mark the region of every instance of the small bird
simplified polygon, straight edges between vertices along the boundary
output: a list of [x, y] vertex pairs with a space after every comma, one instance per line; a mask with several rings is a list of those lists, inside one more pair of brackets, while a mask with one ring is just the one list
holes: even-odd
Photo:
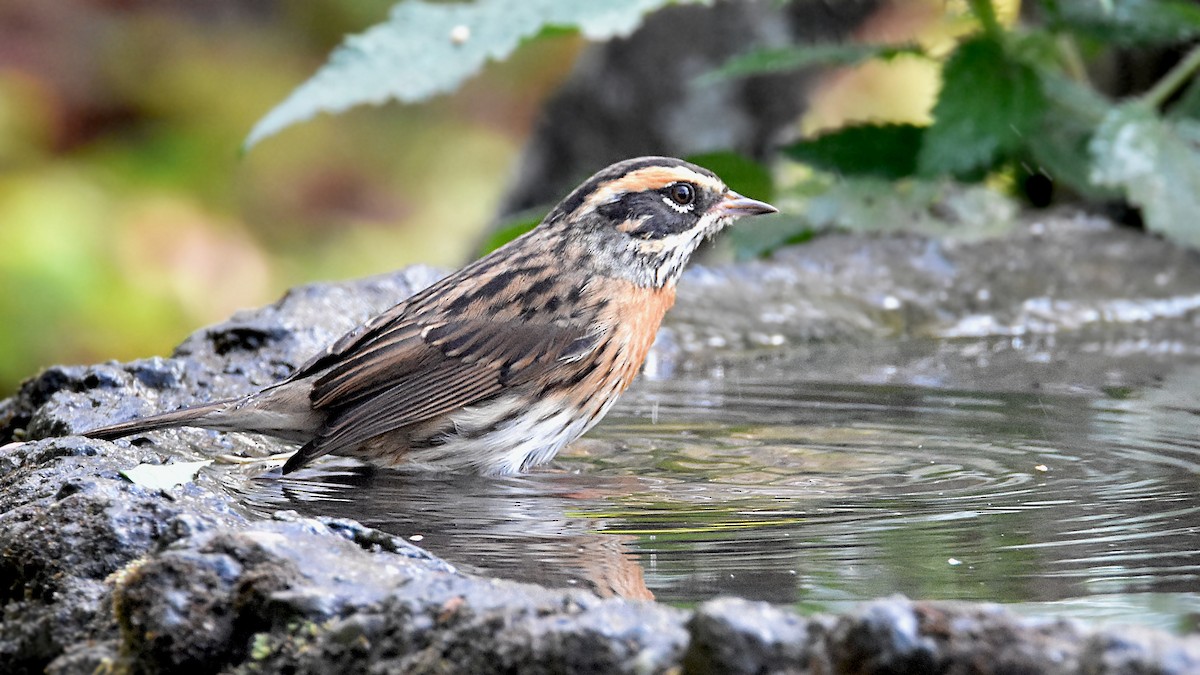
[[169, 427], [188, 426], [263, 434], [303, 444], [282, 467], [287, 474], [328, 453], [358, 457], [383, 465], [489, 475], [513, 474], [550, 460], [561, 448], [597, 424], [639, 372], [664, 315], [674, 302], [676, 282], [697, 246], [739, 217], [777, 212], [773, 206], [730, 191], [714, 173], [676, 158], [644, 157], [619, 162], [596, 173], [561, 201], [536, 228], [358, 326], [282, 381], [245, 396], [182, 409], [91, 430], [84, 435], [105, 440]]

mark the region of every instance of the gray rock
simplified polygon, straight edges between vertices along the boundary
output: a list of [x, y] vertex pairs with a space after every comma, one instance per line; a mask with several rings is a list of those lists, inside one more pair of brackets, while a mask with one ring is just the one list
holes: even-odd
[[279, 670], [284, 668], [328, 672], [330, 667], [408, 671], [479, 672], [662, 672], [677, 661], [688, 638], [679, 611], [651, 604], [601, 600], [582, 592], [554, 591], [517, 583], [472, 578], [445, 570], [427, 559], [363, 550], [349, 541], [331, 538], [327, 526], [315, 520], [296, 518], [183, 540], [125, 572], [113, 593], [123, 642], [134, 656], [134, 669], [149, 672], [241, 665], [241, 670]]
[[947, 602], [915, 602], [898, 597], [872, 602], [840, 617], [801, 617], [765, 604], [722, 598], [702, 604], [689, 622], [692, 639], [683, 663], [688, 673], [970, 673], [999, 675], [1040, 674], [1128, 675], [1146, 673], [1181, 674], [1200, 672], [1200, 636], [1182, 639], [1139, 628], [1095, 630], [1073, 621], [1016, 616], [998, 606]]
[[1187, 640], [1176, 640], [1157, 632], [1135, 627], [1130, 627], [1120, 630], [1099, 632], [1088, 636], [1080, 662], [1080, 672], [1101, 675], [1179, 675], [1200, 673], [1200, 640], [1194, 638]]
[[967, 672], [1005, 674], [1032, 673], [1077, 673], [1078, 657], [1083, 642], [1080, 628], [1072, 622], [1021, 618], [994, 606], [973, 606], [950, 603], [913, 603], [901, 597], [871, 603], [839, 619], [831, 635], [830, 651], [836, 669], [843, 672], [886, 673], [950, 673]]
[[89, 640], [69, 645], [63, 653], [47, 665], [45, 669], [46, 675], [65, 675], [80, 674], [93, 675], [113, 672], [117, 663], [121, 661], [119, 650], [119, 643], [115, 640], [105, 640], [93, 641]]
[[721, 673], [752, 675], [771, 673], [830, 672], [830, 656], [825, 651], [827, 635], [834, 623], [830, 617], [804, 618], [790, 611], [777, 608], [769, 604], [733, 598], [721, 598], [701, 604], [688, 623], [691, 639], [684, 661], [687, 672], [696, 674]]
[[0, 662], [10, 665], [5, 672], [36, 672], [65, 649], [78, 642], [116, 636], [110, 608], [110, 576], [120, 571], [130, 560], [147, 554], [161, 543], [202, 530], [244, 522], [226, 500], [196, 485], [169, 496], [143, 489], [119, 477], [119, 471], [144, 462], [161, 463], [162, 457], [151, 451], [71, 437], [9, 446], [0, 455], [0, 575], [4, 604], [0, 633]]
[[784, 249], [770, 259], [713, 270], [693, 268], [680, 286], [679, 308], [670, 325], [687, 353], [710, 353], [715, 345], [731, 353], [774, 345], [853, 339], [970, 338], [1065, 333], [1103, 327], [1149, 325], [1159, 320], [1200, 317], [1200, 254], [1095, 217], [1067, 213], [1026, 215], [1012, 233], [995, 239], [934, 239], [912, 234], [865, 236], [836, 234], [820, 237], [807, 245]]
[[1026, 214], [1015, 230], [1000, 238], [952, 240], [902, 234], [874, 236], [828, 235], [803, 246], [786, 249], [767, 260], [713, 269], [693, 267], [681, 282], [678, 302], [651, 358], [657, 373], [665, 376], [677, 369], [702, 370], [756, 362], [780, 352], [805, 363], [809, 380], [928, 386], [984, 391], [1075, 391], [1152, 383], [1175, 371], [1182, 362], [1200, 362], [1200, 254], [1103, 220], [1074, 213]]

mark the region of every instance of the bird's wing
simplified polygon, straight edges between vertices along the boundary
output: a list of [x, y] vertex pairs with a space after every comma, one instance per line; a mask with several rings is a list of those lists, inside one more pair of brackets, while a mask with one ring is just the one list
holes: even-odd
[[416, 324], [406, 320], [406, 315], [411, 315], [413, 302], [425, 295], [425, 291], [393, 306], [387, 310], [374, 316], [345, 334], [302, 364], [287, 380], [292, 381], [311, 376], [337, 363], [342, 357], [362, 347], [367, 343], [408, 327], [412, 328]]
[[598, 346], [600, 335], [585, 326], [518, 321], [500, 322], [483, 319], [422, 320], [418, 317], [388, 325], [356, 340], [326, 371], [315, 378], [311, 395], [312, 407], [330, 414], [317, 439], [304, 448], [295, 467], [320, 455], [356, 446], [374, 436], [422, 422], [497, 395], [509, 387], [533, 381], [554, 367], [568, 368]]

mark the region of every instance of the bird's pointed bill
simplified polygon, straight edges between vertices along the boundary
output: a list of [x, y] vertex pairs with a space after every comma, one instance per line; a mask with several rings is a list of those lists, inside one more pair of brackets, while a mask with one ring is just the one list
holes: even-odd
[[777, 213], [778, 209], [768, 203], [748, 198], [730, 190], [716, 207], [719, 212], [726, 216], [737, 217]]

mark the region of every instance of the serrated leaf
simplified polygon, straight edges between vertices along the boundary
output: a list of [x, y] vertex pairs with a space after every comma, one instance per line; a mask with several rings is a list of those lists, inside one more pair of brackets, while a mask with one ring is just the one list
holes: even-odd
[[1200, 248], [1200, 123], [1190, 119], [1165, 120], [1147, 105], [1135, 102], [1114, 108], [1102, 122], [1090, 144], [1094, 166], [1091, 179], [1099, 185], [1122, 188], [1130, 202], [1140, 207], [1146, 227], [1178, 243]]
[[788, 156], [816, 168], [849, 176], [870, 176], [893, 179], [912, 176], [917, 170], [917, 155], [920, 150], [925, 129], [914, 125], [894, 124], [890, 125], [861, 125], [845, 127], [836, 131], [796, 143], [783, 150]]
[[1119, 46], [1134, 46], [1178, 44], [1200, 36], [1200, 6], [1190, 0], [1066, 0], [1047, 3], [1048, 24], [1059, 30], [1067, 30]]
[[363, 103], [380, 104], [387, 101], [418, 102], [457, 88], [465, 79], [479, 71], [487, 61], [505, 58], [523, 41], [548, 28], [579, 30], [587, 39], [597, 40], [630, 34], [642, 21], [644, 15], [667, 4], [693, 2], [697, 0], [487, 0], [470, 3], [434, 3], [421, 0], [409, 0], [393, 6], [388, 20], [344, 41], [315, 74], [257, 122], [244, 143], [245, 150], [272, 134], [321, 112], [338, 112]]
[[949, 175], [966, 179], [978, 179], [1028, 142], [1046, 108], [1046, 101], [1036, 72], [1028, 65], [1010, 58], [999, 42], [983, 35], [960, 44], [945, 64], [943, 71], [943, 85], [933, 111], [934, 123], [926, 130], [918, 160], [919, 173], [928, 176]]
[[718, 81], [760, 75], [787, 72], [815, 66], [839, 66], [850, 65], [874, 58], [889, 59], [902, 55], [924, 55], [923, 50], [916, 44], [887, 44], [877, 45], [857, 43], [818, 43], [777, 48], [758, 49], [730, 58], [718, 68], [698, 78], [697, 84], [704, 86]]
[[193, 481], [200, 469], [212, 463], [210, 460], [157, 465], [151, 464], [141, 464], [131, 469], [120, 471], [120, 474], [135, 484], [150, 489], [168, 491], [177, 485], [183, 484]]

